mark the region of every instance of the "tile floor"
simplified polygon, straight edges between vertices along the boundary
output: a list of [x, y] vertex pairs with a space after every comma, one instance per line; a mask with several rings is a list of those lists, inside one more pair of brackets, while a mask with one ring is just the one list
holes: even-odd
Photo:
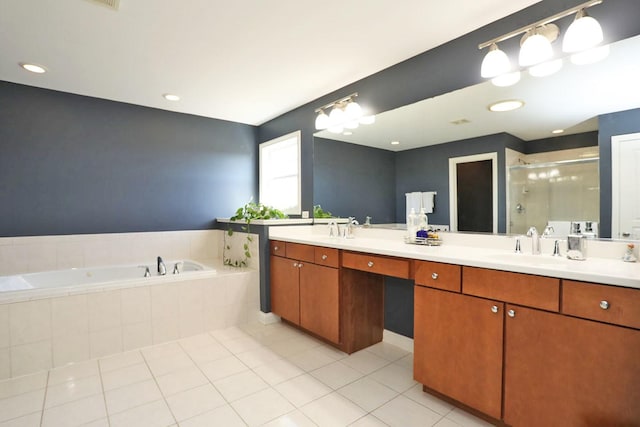
[[348, 356], [286, 325], [278, 323], [271, 325], [250, 325], [211, 332], [185, 339], [0, 382], [0, 426], [93, 426], [164, 426], [194, 427], [199, 426], [356, 426], [435, 426], [439, 427], [484, 426], [488, 424], [421, 391], [421, 386], [412, 380], [412, 354], [386, 343], [381, 343]]

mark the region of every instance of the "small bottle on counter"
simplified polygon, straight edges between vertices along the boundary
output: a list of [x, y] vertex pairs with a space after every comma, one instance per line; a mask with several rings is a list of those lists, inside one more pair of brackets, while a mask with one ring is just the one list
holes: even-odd
[[633, 252], [635, 247], [636, 246], [632, 243], [628, 243], [626, 249], [625, 253], [621, 259], [625, 262], [635, 262], [638, 260], [637, 259]]
[[410, 239], [415, 240], [418, 229], [419, 229], [418, 214], [416, 214], [415, 209], [411, 207], [411, 210], [407, 217], [407, 235]]

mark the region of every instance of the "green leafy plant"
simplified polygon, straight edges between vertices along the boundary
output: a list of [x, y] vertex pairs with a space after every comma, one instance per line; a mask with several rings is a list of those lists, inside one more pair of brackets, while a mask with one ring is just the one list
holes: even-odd
[[333, 215], [329, 212], [322, 209], [321, 205], [317, 204], [319, 205], [314, 205], [313, 210], [313, 217], [316, 218], [333, 218]]
[[250, 245], [253, 241], [250, 231], [250, 225], [253, 220], [260, 219], [282, 219], [287, 218], [286, 214], [279, 210], [270, 206], [267, 206], [261, 203], [256, 203], [251, 200], [248, 203], [238, 208], [230, 220], [235, 221], [242, 221], [246, 224], [241, 226], [241, 230], [246, 233], [246, 239], [243, 245], [243, 258], [238, 260], [232, 260], [229, 254], [231, 250], [231, 244], [227, 241], [227, 237], [233, 236], [234, 232], [230, 225], [225, 235], [224, 242], [223, 261], [225, 265], [236, 267], [246, 267], [251, 257]]

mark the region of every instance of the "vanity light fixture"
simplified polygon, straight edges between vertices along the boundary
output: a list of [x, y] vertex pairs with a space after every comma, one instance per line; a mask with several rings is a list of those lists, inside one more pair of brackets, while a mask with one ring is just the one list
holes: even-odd
[[317, 114], [314, 127], [318, 130], [327, 130], [333, 133], [341, 133], [346, 129], [355, 129], [361, 124], [370, 124], [375, 122], [375, 116], [365, 116], [361, 107], [354, 99], [358, 94], [354, 93], [350, 95], [325, 105], [315, 110]]
[[20, 66], [24, 69], [33, 73], [40, 74], [42, 74], [46, 72], [46, 68], [40, 65], [35, 64], [31, 63], [19, 63]]
[[177, 95], [168, 93], [166, 93], [162, 95], [163, 97], [164, 98], [169, 101], [179, 101], [180, 99], [181, 98]]
[[[591, 0], [500, 36], [478, 45], [479, 50], [489, 47], [489, 51], [483, 60], [481, 67], [481, 75], [485, 78], [490, 78], [495, 85], [506, 86], [516, 83], [519, 76], [511, 73], [518, 70], [511, 69], [510, 62], [506, 54], [498, 48], [498, 44], [504, 41], [523, 34], [520, 45], [519, 62], [520, 67], [538, 67], [530, 71], [531, 75], [538, 76], [549, 75], [559, 70], [563, 63], [553, 61], [553, 49], [551, 44], [559, 37], [559, 28], [553, 22], [576, 13], [574, 21], [567, 30], [563, 40], [563, 52], [578, 55], [576, 59], [572, 58], [572, 62], [579, 64], [595, 62], [595, 58], [601, 59], [606, 55], [603, 50], [587, 55], [585, 53], [599, 45], [603, 40], [603, 33], [599, 23], [593, 18], [587, 15], [586, 9], [601, 3], [605, 0]], [[501, 76], [511, 74], [508, 79]]]
[[503, 112], [512, 111], [520, 108], [524, 106], [524, 101], [520, 100], [502, 100], [504, 101], [499, 101], [492, 104], [487, 107], [490, 111], [495, 112]]

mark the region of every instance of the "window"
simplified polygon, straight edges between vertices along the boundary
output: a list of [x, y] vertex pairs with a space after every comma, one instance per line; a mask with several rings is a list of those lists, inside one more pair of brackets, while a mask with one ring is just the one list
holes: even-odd
[[301, 132], [297, 131], [276, 139], [260, 144], [259, 152], [260, 172], [260, 202], [266, 205], [272, 206], [283, 211], [284, 213], [296, 215], [301, 213], [301, 203], [300, 148]]

